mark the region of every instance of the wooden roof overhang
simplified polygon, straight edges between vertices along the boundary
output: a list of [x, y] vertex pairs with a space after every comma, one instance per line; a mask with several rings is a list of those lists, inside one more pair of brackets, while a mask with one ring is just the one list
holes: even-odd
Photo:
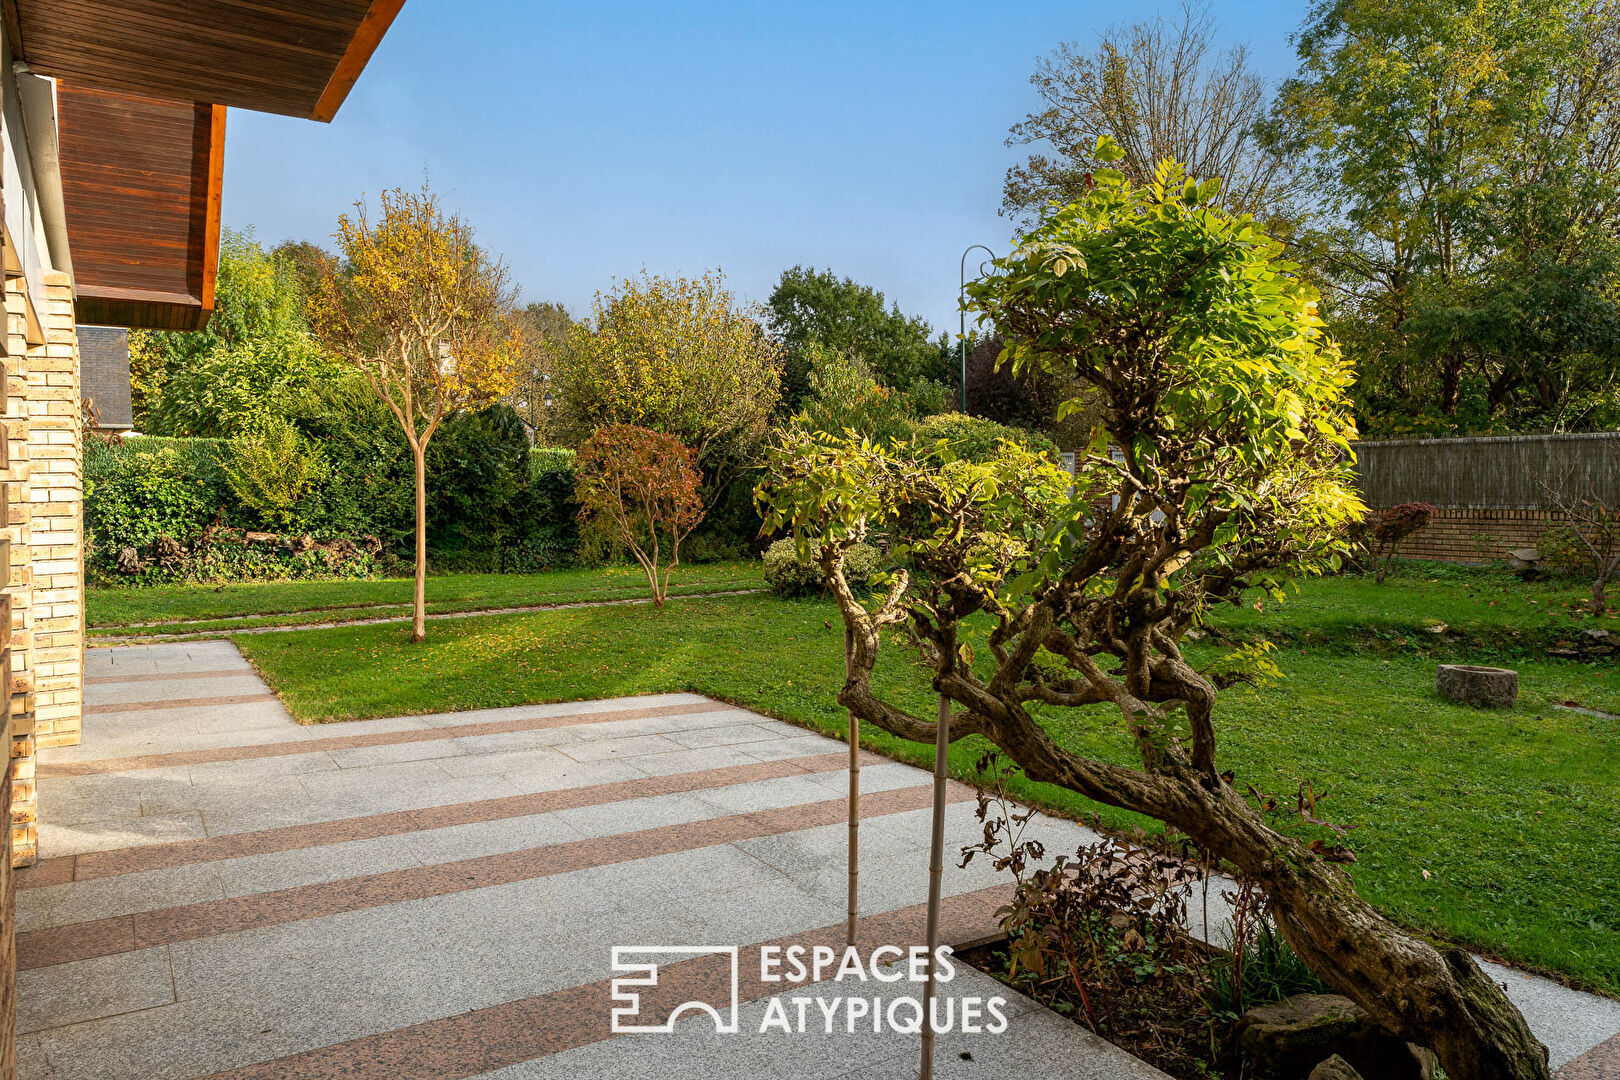
[[217, 262], [226, 110], [224, 106], [173, 102], [63, 84], [58, 84], [58, 124], [63, 200], [76, 288], [76, 321], [85, 324], [176, 330], [200, 330], [213, 309]]
[[16, 44], [16, 54], [33, 72], [74, 85], [175, 101], [202, 102], [330, 122], [405, 0], [3, 0], [7, 29]]
[[179, 330], [200, 328], [213, 310], [226, 106], [331, 121], [405, 0], [0, 0], [13, 55], [34, 73], [56, 78], [63, 203], [77, 294], [78, 322]]

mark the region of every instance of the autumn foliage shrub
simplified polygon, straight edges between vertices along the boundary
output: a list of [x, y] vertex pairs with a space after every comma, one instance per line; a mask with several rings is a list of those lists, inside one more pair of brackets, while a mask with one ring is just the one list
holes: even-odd
[[576, 492], [582, 526], [626, 547], [646, 573], [654, 604], [661, 607], [667, 596], [670, 578], [679, 561], [680, 544], [704, 518], [704, 506], [699, 491], [701, 480], [692, 451], [671, 436], [633, 425], [615, 424], [600, 428], [579, 448], [576, 464]]

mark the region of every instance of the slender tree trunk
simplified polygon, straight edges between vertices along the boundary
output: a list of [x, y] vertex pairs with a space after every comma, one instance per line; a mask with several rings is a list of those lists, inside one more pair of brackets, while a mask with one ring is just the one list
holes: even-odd
[[1439, 406], [1442, 413], [1446, 415], [1454, 415], [1459, 404], [1461, 383], [1464, 361], [1464, 357], [1448, 354], [1443, 358]]
[[949, 698], [943, 692], [939, 696], [936, 730], [930, 853], [929, 886], [926, 913], [926, 937], [927, 941], [926, 976], [923, 995], [923, 1024], [919, 1080], [932, 1080], [935, 1043], [933, 1012], [936, 995], [937, 952], [939, 947], [939, 918], [943, 872], [944, 820], [947, 782], [949, 734], [951, 711]]
[[415, 572], [413, 606], [412, 643], [421, 643], [425, 641], [425, 581], [427, 566], [427, 516], [425, 474], [425, 446], [412, 445], [415, 475]]
[[652, 561], [639, 549], [633, 549], [633, 553], [644, 573], [649, 583], [649, 592], [655, 607], [661, 607], [663, 602], [660, 592], [660, 585], [656, 563]]
[[647, 571], [651, 587], [653, 601], [655, 608], [660, 608], [664, 605], [666, 594], [666, 584], [660, 577], [658, 564], [655, 556]]
[[[847, 932], [847, 944], [853, 947], [856, 943], [858, 919], [859, 835], [860, 763], [859, 720], [853, 710], [848, 710], [848, 750], [849, 754], [848, 785]], [[845, 645], [844, 650], [846, 681], [850, 674], [853, 645], [853, 633], [846, 624], [844, 637]]]
[[650, 511], [648, 517], [652, 539], [650, 562], [648, 572], [653, 594], [653, 600], [655, 608], [661, 608], [664, 603], [664, 590], [658, 574], [661, 555], [656, 523]]

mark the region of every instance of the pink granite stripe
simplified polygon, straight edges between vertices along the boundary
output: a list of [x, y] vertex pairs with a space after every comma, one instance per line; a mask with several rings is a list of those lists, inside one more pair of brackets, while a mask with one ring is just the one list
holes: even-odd
[[1557, 1073], [1557, 1080], [1620, 1080], [1620, 1033], [1567, 1063]]
[[333, 750], [399, 744], [526, 731], [663, 716], [730, 711], [734, 708], [716, 701], [690, 704], [594, 711], [551, 716], [316, 739], [246, 745], [119, 758], [40, 763], [37, 775], [42, 779], [155, 769], [159, 768], [326, 752]]
[[[835, 799], [461, 860], [49, 928], [16, 934], [17, 970], [27, 970], [74, 961], [510, 883], [844, 822], [846, 800]], [[862, 819], [923, 809], [932, 804], [932, 785], [922, 785], [873, 794], [862, 801]], [[954, 783], [947, 796], [952, 803], [974, 799], [974, 790]]]
[[83, 715], [99, 715], [151, 711], [165, 711], [184, 708], [219, 707], [279, 700], [275, 693], [262, 693], [119, 703], [83, 706]]
[[[847, 767], [847, 754], [840, 752], [623, 781], [262, 830], [51, 858], [15, 872], [16, 888], [29, 889], [237, 858], [495, 820], [821, 772], [838, 771]], [[888, 760], [868, 754], [870, 764]]]
[[[213, 1074], [210, 1080], [461, 1080], [611, 1038], [611, 980], [602, 980]], [[644, 988], [641, 1015], [658, 1018], [689, 999], [729, 1001], [730, 958], [707, 956], [661, 966], [659, 986]], [[941, 900], [941, 941], [962, 949], [1000, 936], [994, 912], [1010, 897], [1007, 886], [998, 886]], [[793, 984], [760, 982], [759, 950], [766, 946], [844, 947], [846, 925], [841, 922], [741, 949], [738, 1001], [755, 1001], [792, 990]], [[926, 908], [920, 905], [861, 918], [858, 938], [869, 946], [892, 945], [903, 948], [925, 942]]]
[[257, 677], [256, 671], [248, 667], [231, 669], [161, 673], [127, 674], [87, 677], [83, 681], [84, 685], [112, 685], [130, 683], [161, 682], [183, 680], [240, 677]]

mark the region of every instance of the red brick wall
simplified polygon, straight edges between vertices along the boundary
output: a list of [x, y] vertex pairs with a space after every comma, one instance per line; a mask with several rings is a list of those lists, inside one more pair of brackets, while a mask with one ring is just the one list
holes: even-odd
[[1485, 563], [1503, 559], [1510, 550], [1535, 546], [1542, 532], [1548, 527], [1565, 519], [1560, 512], [1534, 509], [1439, 508], [1428, 526], [1403, 542], [1397, 552], [1398, 557], [1452, 562]]

